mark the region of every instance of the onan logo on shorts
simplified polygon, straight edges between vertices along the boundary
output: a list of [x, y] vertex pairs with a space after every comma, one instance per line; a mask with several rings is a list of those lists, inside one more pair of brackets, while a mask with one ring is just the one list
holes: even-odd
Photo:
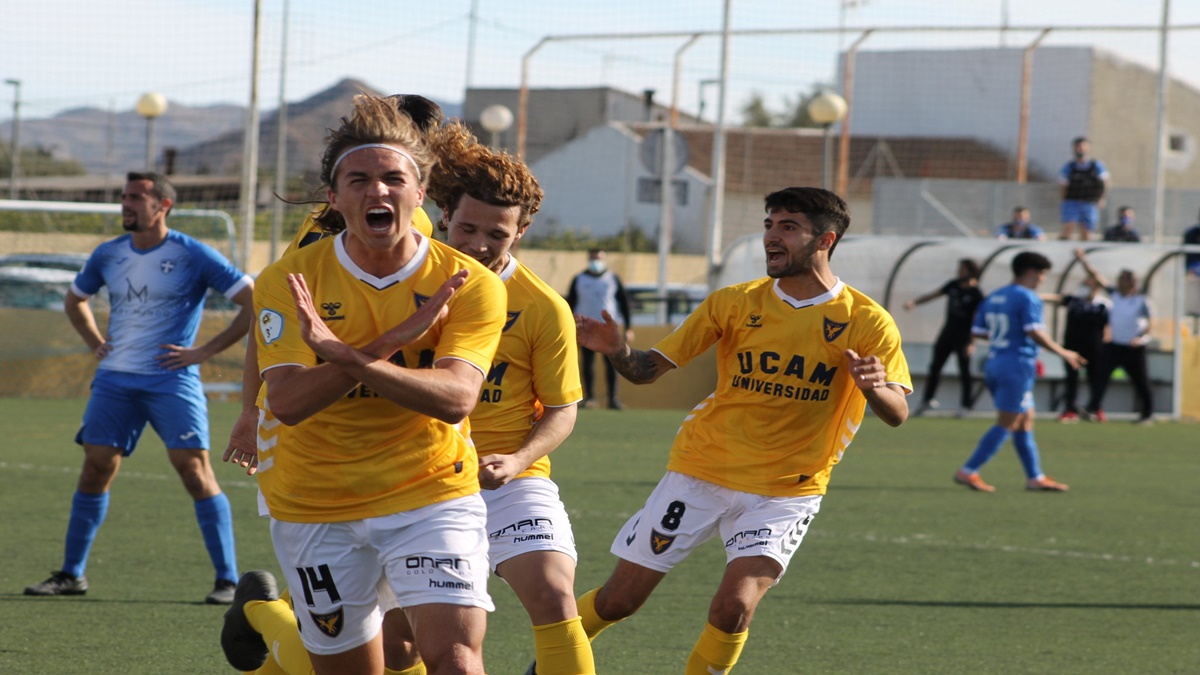
[[332, 638], [338, 637], [342, 631], [344, 624], [344, 612], [343, 608], [339, 606], [334, 612], [323, 614], [308, 611], [314, 623], [319, 630], [326, 635]]
[[553, 523], [552, 519], [545, 517], [536, 517], [524, 519], [511, 523], [500, 529], [489, 534], [489, 538], [497, 538], [512, 534], [513, 536], [519, 532], [533, 530], [542, 530], [553, 529]]
[[410, 574], [430, 573], [439, 570], [471, 570], [469, 560], [459, 558], [420, 556], [413, 556], [405, 559], [405, 570]]
[[[767, 543], [766, 539], [770, 537], [772, 533], [771, 528], [761, 528], [754, 530], [750, 530], [739, 532], [734, 535], [725, 542], [726, 548], [738, 545], [740, 550], [753, 545], [764, 545]], [[748, 544], [748, 540], [754, 541]]]

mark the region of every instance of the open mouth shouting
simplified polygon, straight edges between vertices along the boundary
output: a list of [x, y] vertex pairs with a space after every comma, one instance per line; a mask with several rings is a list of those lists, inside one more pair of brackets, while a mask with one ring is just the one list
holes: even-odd
[[366, 226], [373, 232], [382, 233], [390, 230], [395, 223], [395, 215], [391, 208], [383, 206], [378, 206], [367, 209], [365, 216]]
[[787, 253], [785, 249], [775, 246], [766, 246], [765, 250], [767, 262], [768, 265], [777, 265], [786, 261], [787, 257]]

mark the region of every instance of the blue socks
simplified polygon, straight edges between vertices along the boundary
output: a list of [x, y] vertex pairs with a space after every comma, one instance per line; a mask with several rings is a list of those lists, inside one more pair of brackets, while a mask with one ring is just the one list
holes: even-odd
[[62, 571], [76, 577], [83, 576], [91, 546], [98, 530], [105, 518], [109, 503], [109, 493], [94, 494], [84, 493], [77, 490], [74, 495], [66, 538]]
[[1017, 431], [1012, 434], [1014, 444], [1019, 458], [1028, 480], [1042, 476], [1040, 466], [1038, 449], [1032, 431]]
[[998, 425], [993, 425], [981, 438], [977, 447], [963, 467], [964, 472], [975, 473], [997, 453], [1008, 438], [1010, 431]]
[[237, 582], [239, 577], [237, 569], [231, 509], [229, 501], [223, 492], [212, 497], [194, 502], [196, 515], [209, 556], [216, 570], [216, 578]]

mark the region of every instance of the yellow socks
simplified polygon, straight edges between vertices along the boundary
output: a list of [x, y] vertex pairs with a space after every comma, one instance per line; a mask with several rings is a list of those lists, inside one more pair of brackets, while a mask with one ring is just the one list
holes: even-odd
[[595, 599], [600, 589], [596, 588], [586, 593], [577, 600], [578, 609], [583, 628], [587, 635], [589, 641], [593, 641], [600, 632], [617, 622], [603, 619], [595, 611]]
[[402, 670], [394, 670], [385, 667], [384, 671], [385, 675], [427, 675], [427, 671], [424, 662], [420, 662], [409, 668]]
[[301, 640], [294, 613], [286, 601], [281, 599], [272, 601], [254, 601], [246, 603], [244, 612], [251, 626], [261, 634], [271, 653], [272, 659], [289, 675], [310, 675], [313, 671], [309, 656]]
[[544, 675], [594, 675], [596, 671], [592, 652], [588, 636], [582, 626], [581, 619], [577, 617], [566, 621], [533, 627], [537, 668], [538, 673]]
[[707, 623], [705, 629], [694, 647], [686, 667], [685, 675], [724, 675], [730, 672], [739, 657], [748, 635], [748, 631], [732, 634], [720, 630]]

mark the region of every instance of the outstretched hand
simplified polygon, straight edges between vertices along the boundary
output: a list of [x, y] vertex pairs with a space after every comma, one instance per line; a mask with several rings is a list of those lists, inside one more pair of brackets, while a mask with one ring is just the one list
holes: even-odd
[[316, 355], [327, 362], [337, 363], [350, 347], [339, 339], [320, 318], [305, 280], [302, 274], [288, 274], [288, 282], [297, 310], [297, 317], [303, 341], [312, 349]]
[[607, 310], [602, 310], [603, 321], [579, 315], [575, 316], [578, 344], [586, 348], [607, 355], [615, 354], [623, 348], [626, 343], [625, 338], [626, 331], [613, 318]]
[[247, 475], [252, 475], [256, 473], [258, 464], [257, 447], [257, 414], [243, 412], [234, 423], [228, 444], [223, 454], [222, 461], [239, 465], [246, 469]]
[[429, 298], [411, 315], [402, 322], [384, 333], [380, 338], [392, 351], [397, 350], [419, 339], [436, 323], [448, 314], [447, 303], [463, 285], [469, 273], [468, 269], [463, 269], [444, 282], [434, 294]]
[[861, 390], [866, 391], [886, 386], [886, 372], [883, 364], [877, 356], [860, 357], [854, 350], [847, 349], [843, 352], [848, 361], [849, 369], [855, 385]]

